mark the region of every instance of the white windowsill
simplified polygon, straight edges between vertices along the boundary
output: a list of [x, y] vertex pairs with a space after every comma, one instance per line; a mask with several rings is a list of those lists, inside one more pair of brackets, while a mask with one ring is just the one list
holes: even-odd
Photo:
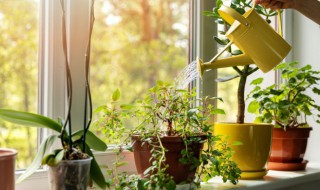
[[319, 189], [320, 183], [320, 163], [309, 163], [305, 171], [274, 171], [270, 170], [267, 175], [263, 179], [259, 180], [240, 180], [237, 186], [230, 184], [226, 183], [225, 184], [221, 183], [221, 178], [215, 178], [211, 180], [207, 183], [202, 185], [201, 190], [210, 190], [214, 189], [221, 190], [231, 189], [244, 190], [286, 190], [284, 189], [293, 190], [315, 190]]
[[[290, 172], [278, 171], [269, 171], [267, 176], [260, 180], [240, 180], [237, 186], [230, 183], [222, 183], [221, 178], [215, 178], [211, 180], [207, 183], [203, 183], [201, 190], [225, 190], [229, 189], [246, 190], [286, 190], [284, 189], [293, 190], [308, 190], [319, 189], [320, 183], [320, 163], [309, 163], [307, 169], [304, 171], [294, 171]], [[49, 190], [47, 171], [44, 169], [40, 170], [26, 180], [20, 184], [16, 184], [16, 190]], [[106, 165], [112, 166], [111, 165], [114, 159], [114, 154], [112, 151], [100, 152], [95, 153], [97, 161], [101, 166]], [[130, 175], [136, 173], [133, 155], [130, 151], [125, 151], [123, 155], [128, 164], [121, 169], [127, 171]], [[177, 190], [187, 190], [189, 186], [180, 186]], [[18, 176], [23, 172], [17, 172], [16, 178]]]

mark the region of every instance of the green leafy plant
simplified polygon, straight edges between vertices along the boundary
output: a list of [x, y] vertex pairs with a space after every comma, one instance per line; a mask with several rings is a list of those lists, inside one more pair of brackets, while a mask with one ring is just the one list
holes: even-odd
[[279, 85], [271, 85], [265, 88], [261, 88], [260, 86], [263, 81], [263, 78], [256, 78], [251, 84], [254, 88], [247, 97], [253, 98], [248, 107], [248, 111], [257, 115], [256, 120], [258, 122], [264, 122], [271, 123], [273, 120], [275, 123], [275, 127], [286, 128], [308, 127], [307, 116], [313, 116], [317, 123], [320, 123], [320, 106], [315, 103], [314, 97], [310, 96], [311, 92], [318, 98], [320, 94], [319, 82], [320, 80], [320, 71], [314, 71], [310, 65], [307, 65], [301, 68], [297, 67], [299, 62], [293, 62], [289, 63], [283, 63], [274, 68], [281, 73], [281, 77], [286, 81]]
[[129, 139], [130, 129], [126, 124], [126, 119], [135, 116], [133, 109], [135, 105], [125, 104], [120, 104], [121, 93], [118, 89], [113, 92], [112, 97], [112, 101], [108, 104], [98, 107], [94, 112], [99, 115], [98, 119], [92, 124], [104, 135], [106, 141], [113, 144], [112, 150], [115, 154], [115, 158], [113, 161], [111, 166], [107, 166], [107, 185], [109, 189], [121, 190], [126, 188], [129, 189], [138, 189], [138, 185], [141, 179], [138, 175], [130, 175], [124, 171], [120, 172], [121, 167], [129, 164], [123, 160], [122, 152], [127, 149], [129, 149], [128, 145], [130, 138]]
[[[245, 90], [246, 82], [248, 77], [259, 69], [259, 68], [253, 65], [246, 65], [241, 67], [237, 66], [232, 67], [237, 74], [231, 76], [227, 76], [220, 78], [216, 79], [217, 82], [226, 82], [234, 79], [239, 78], [238, 89], [237, 93], [238, 109], [237, 118], [236, 122], [241, 124], [244, 123], [245, 113]], [[214, 37], [215, 41], [220, 45], [225, 46], [231, 41], [224, 36], [231, 26], [225, 21], [221, 17], [218, 12], [219, 8], [223, 5], [223, 0], [216, 0], [216, 7], [213, 8], [213, 11], [204, 11], [204, 15], [215, 18], [218, 25], [223, 26], [219, 28], [219, 35]], [[241, 14], [245, 13], [247, 8], [252, 8], [252, 0], [233, 0], [230, 5], [231, 9], [232, 8]], [[255, 9], [260, 15], [264, 16], [266, 21], [270, 24], [270, 17], [277, 15], [277, 12], [269, 9], [263, 8], [265, 7], [259, 5], [255, 5]], [[239, 55], [243, 53], [238, 49], [232, 48], [234, 47], [229, 47], [228, 51], [231, 56]]]
[[[62, 35], [63, 45], [63, 49], [65, 57], [66, 75], [67, 97], [67, 104], [68, 102], [67, 112], [64, 121], [58, 122], [48, 117], [37, 114], [12, 110], [6, 109], [0, 109], [0, 119], [14, 123], [26, 126], [50, 129], [58, 133], [49, 136], [43, 140], [35, 157], [32, 163], [25, 172], [18, 178], [17, 182], [20, 182], [31, 175], [42, 165], [56, 166], [63, 160], [76, 160], [85, 159], [92, 157], [90, 172], [91, 180], [101, 188], [106, 188], [106, 182], [99, 166], [95, 159], [91, 149], [102, 151], [107, 150], [107, 145], [90, 131], [89, 128], [91, 123], [92, 109], [90, 86], [88, 80], [89, 75], [88, 71], [90, 60], [90, 53], [91, 33], [93, 28], [94, 16], [94, 12], [93, 10], [94, 4], [93, 0], [91, 6], [90, 25], [89, 40], [85, 57], [86, 70], [85, 74], [86, 88], [85, 95], [86, 99], [85, 106], [88, 100], [89, 110], [85, 107], [85, 122], [82, 130], [74, 132], [72, 130], [70, 109], [71, 111], [72, 93], [72, 82], [68, 60], [67, 48], [66, 29], [65, 4], [64, 0], [61, 0], [61, 5], [63, 14], [62, 19], [63, 37]], [[56, 139], [60, 139], [61, 144], [61, 148], [54, 150], [50, 153], [48, 152], [53, 148], [52, 146]], [[89, 113], [89, 117], [87, 119], [87, 112]]]
[[[177, 89], [169, 83], [158, 81], [156, 86], [150, 89], [145, 98], [137, 101], [135, 105], [119, 104], [120, 93], [117, 89], [113, 94], [111, 104], [99, 107], [96, 111], [100, 112], [101, 116], [95, 123], [109, 139], [113, 137], [116, 143], [114, 167], [108, 170], [110, 188], [117, 189], [129, 188], [142, 190], [147, 189], [176, 189], [177, 185], [173, 179], [167, 171], [170, 166], [166, 162], [166, 152], [168, 151], [162, 142], [162, 138], [170, 136], [177, 136], [182, 138], [185, 148], [182, 150], [179, 162], [190, 166], [190, 170], [198, 168], [195, 179], [190, 179], [185, 183], [191, 183], [194, 187], [200, 187], [200, 181], [206, 181], [215, 176], [222, 176], [224, 182], [229, 181], [235, 184], [237, 183], [241, 172], [235, 163], [230, 160], [232, 153], [231, 148], [223, 141], [219, 137], [212, 134], [212, 126], [209, 122], [210, 117], [215, 114], [224, 114], [223, 110], [216, 108], [209, 104], [209, 100], [215, 99], [222, 100], [218, 98], [213, 98], [195, 99], [195, 92]], [[151, 165], [144, 172], [144, 177], [133, 175], [129, 175], [124, 172], [120, 173], [119, 168], [125, 164], [121, 159], [121, 152], [126, 149], [130, 150], [136, 142], [134, 138], [130, 147], [126, 148], [130, 141], [132, 136], [138, 136], [142, 141], [150, 147], [150, 154], [152, 155], [150, 159]], [[201, 150], [200, 155], [196, 155], [192, 150], [193, 143], [206, 143], [205, 148]], [[138, 125], [132, 129], [125, 126], [125, 121], [128, 117], [137, 119]]]
[[[225, 183], [229, 179], [233, 184], [237, 183], [241, 172], [235, 163], [230, 160], [233, 151], [218, 136], [214, 136], [212, 132], [212, 125], [209, 121], [212, 116], [216, 114], [224, 114], [223, 110], [216, 108], [209, 102], [214, 99], [223, 100], [219, 98], [210, 98], [196, 99], [196, 95], [195, 91], [190, 91], [178, 89], [169, 83], [158, 81], [156, 86], [150, 89], [148, 94], [143, 100], [139, 102], [139, 116], [143, 118], [141, 123], [138, 127], [134, 129], [134, 134], [138, 134], [144, 142], [151, 146], [152, 164], [143, 174], [148, 177], [148, 182], [144, 184], [147, 188], [165, 188], [175, 189], [175, 183], [170, 175], [166, 171], [170, 166], [166, 164], [165, 152], [167, 151], [161, 142], [162, 138], [168, 136], [176, 136], [181, 137], [185, 147], [181, 152], [181, 157], [179, 162], [190, 166], [190, 170], [198, 168], [198, 172], [195, 178], [188, 181], [193, 183], [199, 188], [201, 180], [205, 181], [215, 176], [222, 176]], [[206, 146], [200, 151], [200, 155], [197, 155], [192, 148], [197, 143], [206, 143]], [[221, 149], [216, 148], [221, 147]]]

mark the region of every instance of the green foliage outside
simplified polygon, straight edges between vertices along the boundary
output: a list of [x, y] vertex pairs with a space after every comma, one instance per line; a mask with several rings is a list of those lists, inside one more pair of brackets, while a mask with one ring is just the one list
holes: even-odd
[[[0, 107], [27, 111], [30, 112], [37, 112], [38, 66], [38, 10], [39, 2], [28, 0], [16, 0], [14, 1], [0, 1], [0, 92]], [[31, 162], [36, 152], [37, 144], [37, 129], [24, 128], [18, 127], [12, 124], [0, 121], [0, 147], [14, 148], [18, 150], [17, 165], [18, 169], [26, 168]]]
[[[155, 85], [157, 80], [172, 81], [178, 74], [188, 63], [188, 54], [187, 50], [188, 42], [188, 1], [180, 0], [171, 1], [167, 0], [144, 1], [138, 0], [126, 1], [120, 2], [116, 0], [105, 1], [99, 0], [95, 2], [95, 26], [93, 31], [90, 78], [93, 101], [94, 108], [108, 103], [113, 92], [118, 88], [122, 93], [122, 102], [130, 104], [145, 95], [148, 89]], [[96, 128], [98, 135], [103, 138], [103, 134]], [[126, 127], [132, 127], [129, 121], [125, 123]]]
[[[167, 0], [157, 0], [153, 1], [143, 0], [122, 1], [110, 0], [96, 0], [95, 4], [96, 18], [93, 32], [90, 77], [93, 102], [95, 108], [100, 105], [106, 104], [113, 91], [119, 88], [123, 95], [123, 102], [131, 103], [143, 96], [148, 89], [155, 84], [157, 79], [172, 81], [187, 63], [188, 29], [188, 1], [182, 0], [171, 1]], [[17, 0], [13, 1], [0, 1], [0, 8], [0, 107], [37, 113], [38, 67], [38, 23], [39, 1], [29, 0]], [[19, 153], [17, 163], [17, 168], [26, 168], [31, 162], [36, 152], [37, 146], [37, 129], [17, 127], [12, 124], [0, 122], [0, 147], [12, 147], [18, 149]]]

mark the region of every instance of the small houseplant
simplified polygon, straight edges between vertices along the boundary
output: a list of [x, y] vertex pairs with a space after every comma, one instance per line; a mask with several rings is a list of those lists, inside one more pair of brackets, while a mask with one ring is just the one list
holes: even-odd
[[262, 89], [259, 85], [263, 82], [263, 78], [258, 78], [252, 82], [254, 88], [249, 95], [253, 98], [248, 108], [249, 112], [257, 114], [256, 121], [259, 122], [274, 122], [272, 150], [268, 168], [278, 170], [297, 170], [306, 168], [307, 161], [303, 160], [310, 131], [312, 130], [307, 121], [308, 117], [312, 116], [318, 124], [320, 121], [320, 106], [316, 104], [314, 98], [310, 94], [319, 97], [320, 93], [319, 83], [320, 79], [320, 71], [314, 71], [310, 65], [299, 68], [298, 66], [298, 62], [293, 62], [289, 63], [283, 63], [274, 68], [281, 73], [281, 77], [286, 81], [279, 85], [275, 84]]
[[[70, 109], [71, 111], [72, 91], [72, 81], [68, 61], [66, 31], [66, 21], [64, 5], [64, 1], [62, 0], [61, 3], [63, 15], [62, 16], [62, 24], [63, 34], [62, 38], [63, 42], [63, 49], [65, 57], [67, 88], [67, 113], [64, 121], [58, 122], [50, 118], [37, 114], [5, 109], [0, 109], [0, 118], [7, 121], [32, 127], [47, 128], [57, 132], [57, 134], [50, 135], [44, 140], [40, 146], [36, 156], [32, 163], [22, 176], [16, 182], [20, 182], [34, 173], [41, 165], [41, 164], [49, 166], [50, 185], [51, 189], [57, 189], [61, 190], [68, 189], [75, 189], [79, 190], [86, 189], [88, 184], [88, 175], [90, 169], [90, 176], [93, 182], [101, 188], [106, 188], [106, 183], [103, 174], [95, 159], [91, 149], [103, 151], [107, 148], [106, 144], [97, 137], [91, 132], [89, 130], [91, 119], [91, 100], [90, 89], [88, 79], [88, 71], [90, 59], [90, 42], [94, 19], [93, 11], [94, 1], [92, 1], [91, 6], [90, 24], [89, 41], [87, 45], [87, 50], [86, 55], [84, 55], [86, 67], [85, 73], [86, 85], [86, 98], [89, 102], [90, 110], [85, 109], [85, 117], [89, 112], [89, 117], [85, 119], [86, 123], [84, 125], [82, 130], [74, 132], [72, 130]], [[53, 144], [58, 138], [61, 143], [61, 148], [55, 149], [50, 153]], [[88, 105], [86, 101], [84, 105]]]
[[[150, 89], [147, 95], [139, 104], [137, 113], [141, 119], [141, 124], [134, 129], [131, 135], [136, 166], [139, 174], [147, 180], [143, 183], [146, 189], [162, 188], [171, 189], [175, 189], [177, 184], [185, 182], [194, 184], [199, 187], [201, 178], [205, 181], [215, 176], [222, 176], [224, 181], [230, 180], [232, 183], [236, 184], [240, 175], [240, 171], [236, 164], [230, 160], [232, 153], [231, 149], [219, 137], [212, 134], [212, 127], [209, 123], [209, 118], [215, 114], [224, 113], [223, 110], [214, 107], [209, 103], [209, 98], [195, 99], [195, 92], [178, 89], [169, 83], [158, 81], [156, 86]], [[205, 149], [202, 147], [206, 143]], [[215, 143], [215, 149], [212, 147]]]
[[[237, 108], [237, 117], [235, 123], [216, 123], [214, 126], [214, 130], [216, 134], [223, 134], [229, 136], [229, 142], [236, 141], [242, 142], [242, 145], [233, 147], [235, 153], [233, 156], [233, 160], [237, 162], [242, 172], [241, 177], [245, 179], [256, 178], [260, 178], [267, 174], [266, 165], [269, 158], [271, 139], [272, 125], [264, 124], [258, 125], [251, 123], [245, 123], [244, 119], [245, 117], [245, 89], [247, 78], [259, 69], [259, 68], [252, 64], [253, 65], [235, 66], [232, 67], [236, 73], [235, 75], [217, 79], [217, 82], [226, 82], [237, 78], [239, 79], [237, 95], [236, 97], [238, 101]], [[216, 18], [216, 22], [221, 26], [219, 30], [220, 36], [216, 36], [214, 37], [217, 43], [224, 46], [230, 44], [230, 40], [224, 36], [230, 28], [230, 24], [222, 18], [218, 11], [223, 4], [223, 0], [217, 0], [213, 11], [204, 12], [206, 16], [210, 16]], [[230, 7], [237, 11], [238, 13], [242, 14], [246, 13], [247, 16], [246, 10], [253, 7], [251, 0], [235, 0], [231, 2]], [[266, 22], [270, 23], [270, 17], [277, 15], [277, 12], [270, 10], [255, 4], [254, 8], [257, 13], [265, 17]], [[230, 46], [227, 50], [231, 56], [235, 56], [243, 54], [240, 50]], [[233, 64], [237, 65], [237, 63]], [[242, 65], [242, 63], [238, 64]]]
[[[226, 142], [222, 141], [219, 137], [212, 134], [212, 126], [208, 123], [208, 119], [214, 114], [223, 113], [223, 110], [218, 109], [208, 104], [208, 99], [200, 100], [194, 100], [195, 93], [177, 89], [171, 84], [160, 81], [158, 81], [156, 86], [150, 89], [146, 97], [133, 105], [119, 105], [118, 100], [120, 96], [119, 90], [114, 92], [112, 105], [106, 106], [97, 109], [103, 113], [101, 118], [97, 120], [99, 125], [105, 126], [105, 132], [107, 136], [112, 136], [119, 140], [122, 138], [121, 142], [116, 150], [118, 156], [125, 147], [124, 144], [129, 144], [132, 139], [129, 149], [134, 152], [135, 161], [137, 169], [139, 175], [129, 176], [125, 173], [120, 173], [117, 166], [121, 166], [125, 163], [118, 159], [115, 160], [115, 166], [109, 174], [111, 174], [110, 184], [112, 184], [114, 189], [128, 188], [133, 189], [164, 189], [171, 190], [176, 189], [176, 185], [180, 183], [190, 183], [196, 187], [200, 187], [200, 181], [206, 181], [215, 176], [222, 176], [224, 181], [229, 180], [236, 185], [241, 171], [238, 169], [236, 164], [230, 160], [232, 153]], [[124, 121], [128, 116], [136, 118], [140, 124], [132, 129], [125, 128]], [[201, 106], [192, 107], [193, 103], [201, 104]], [[202, 149], [204, 142], [209, 145]], [[212, 149], [214, 142], [218, 148]], [[118, 128], [114, 130], [109, 130], [112, 128]]]

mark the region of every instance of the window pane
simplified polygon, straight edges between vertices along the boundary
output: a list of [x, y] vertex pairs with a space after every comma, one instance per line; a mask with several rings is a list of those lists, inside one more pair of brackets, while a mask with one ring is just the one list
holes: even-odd
[[[38, 0], [0, 0], [0, 90], [0, 107], [4, 108], [27, 111], [36, 113], [38, 102], [37, 92], [38, 86], [38, 65], [37, 61], [38, 53], [38, 10], [39, 4]], [[18, 150], [17, 165], [18, 169], [26, 168], [31, 162], [36, 152], [37, 144], [37, 129], [33, 129], [14, 125], [0, 121], [0, 147], [4, 147], [13, 148]]]
[[97, 0], [95, 6], [95, 25], [93, 30], [92, 49], [91, 74], [90, 79], [94, 108], [110, 102], [112, 92], [118, 88], [121, 92], [121, 100], [125, 103], [131, 103], [145, 94], [146, 90], [155, 84], [156, 80], [173, 81], [177, 75], [186, 65], [188, 61], [188, 11], [189, 5], [187, 0], [132, 0], [128, 1], [108, 0]]

